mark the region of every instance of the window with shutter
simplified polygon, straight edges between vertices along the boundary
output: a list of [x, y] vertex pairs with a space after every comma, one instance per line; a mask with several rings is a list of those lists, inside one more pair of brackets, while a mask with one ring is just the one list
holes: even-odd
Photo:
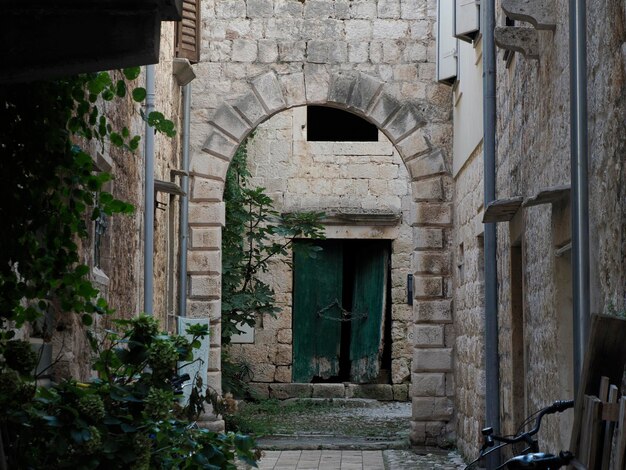
[[192, 63], [197, 63], [200, 58], [200, 45], [201, 41], [200, 26], [200, 0], [183, 0], [183, 9], [182, 20], [176, 24], [176, 57], [188, 59]]
[[473, 42], [478, 36], [480, 28], [480, 2], [477, 0], [455, 0], [455, 11], [454, 34], [455, 37], [466, 42]]
[[439, 0], [437, 11], [437, 38], [436, 75], [439, 82], [451, 85], [456, 80], [458, 67], [457, 60], [458, 41], [454, 36], [454, 0]]

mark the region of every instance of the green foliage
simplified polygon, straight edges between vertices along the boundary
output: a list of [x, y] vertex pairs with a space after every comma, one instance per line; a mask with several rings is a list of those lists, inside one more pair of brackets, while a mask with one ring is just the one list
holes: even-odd
[[[176, 362], [192, 360], [192, 349], [199, 344], [197, 340], [209, 334], [207, 326], [188, 330], [193, 340], [159, 333], [156, 320], [143, 315], [131, 320], [114, 322], [124, 329], [120, 332], [106, 330], [99, 340], [92, 335], [91, 342], [96, 358], [93, 366], [99, 373], [99, 379], [86, 384], [70, 380], [48, 388], [38, 388], [35, 393], [34, 376], [22, 372], [33, 365], [32, 358], [25, 356], [18, 368], [6, 361], [0, 363], [0, 405], [4, 411], [0, 423], [8, 468], [141, 469], [155, 468], [168, 469], [237, 469], [234, 462], [237, 457], [251, 465], [255, 465], [254, 443], [250, 437], [229, 433], [221, 434], [189, 427], [185, 419], [187, 411], [178, 405], [172, 380], [176, 373]], [[22, 350], [14, 341], [0, 341], [0, 358], [6, 357], [10, 348]], [[157, 358], [163, 352], [166, 358]]]
[[[79, 239], [87, 239], [89, 223], [99, 217], [102, 211], [107, 215], [132, 213], [134, 207], [103, 191], [103, 185], [112, 179], [111, 174], [96, 172], [93, 157], [76, 143], [85, 144], [93, 140], [102, 144], [108, 139], [112, 145], [131, 151], [138, 148], [140, 137], [131, 135], [128, 129], [114, 130], [103, 113], [104, 102], [125, 98], [129, 84], [125, 81], [137, 79], [140, 71], [139, 66], [123, 70], [124, 78], [114, 79], [110, 72], [85, 74], [55, 81], [0, 86], [0, 172], [2, 176], [0, 216], [3, 226], [0, 238], [0, 329], [10, 321], [18, 327], [41, 316], [53, 302], [57, 310], [81, 313], [84, 324], [91, 325], [93, 314], [109, 312], [106, 301], [98, 298], [98, 292], [88, 280], [89, 268], [80, 263]], [[160, 118], [152, 121], [156, 130], [173, 135], [173, 123], [158, 113]], [[134, 98], [141, 98], [141, 87], [131, 91]], [[13, 335], [10, 330], [3, 335]]]
[[[222, 246], [222, 344], [229, 344], [231, 336], [240, 332], [238, 325], [245, 324], [254, 326], [256, 315], [265, 314], [275, 315], [279, 310], [275, 305], [275, 295], [273, 289], [259, 278], [259, 274], [268, 272], [270, 259], [277, 256], [286, 257], [294, 240], [300, 238], [323, 238], [323, 228], [320, 222], [323, 212], [311, 212], [280, 215], [274, 208], [272, 199], [265, 193], [265, 188], [251, 188], [248, 184], [249, 172], [247, 168], [247, 142], [244, 142], [236, 152], [227, 174], [224, 195], [226, 207], [226, 225], [223, 231]], [[309, 247], [312, 257], [317, 247]]]

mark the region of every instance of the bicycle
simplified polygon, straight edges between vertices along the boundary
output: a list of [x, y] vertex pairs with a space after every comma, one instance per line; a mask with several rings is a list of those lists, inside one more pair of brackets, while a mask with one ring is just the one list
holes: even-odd
[[[483, 428], [482, 432], [484, 443], [481, 449], [479, 457], [466, 466], [464, 470], [468, 470], [486, 456], [506, 446], [524, 442], [527, 446], [520, 454], [513, 457], [494, 469], [499, 470], [506, 469], [511, 470], [530, 469], [555, 470], [576, 462], [572, 453], [568, 451], [562, 451], [557, 455], [539, 452], [538, 440], [533, 437], [539, 432], [542, 418], [546, 415], [562, 412], [575, 406], [573, 400], [566, 401], [556, 401], [551, 405], [541, 409], [529, 416], [523, 423], [515, 436], [499, 436], [494, 434], [492, 427]], [[532, 421], [535, 417], [535, 426], [529, 431], [523, 432], [524, 427]], [[496, 442], [502, 443], [496, 447]]]

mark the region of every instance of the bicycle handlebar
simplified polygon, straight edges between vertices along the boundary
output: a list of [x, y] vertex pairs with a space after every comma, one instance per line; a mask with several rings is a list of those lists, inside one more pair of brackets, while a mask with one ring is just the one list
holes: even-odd
[[494, 429], [490, 428], [485, 428], [482, 432], [485, 437], [485, 443], [483, 447], [483, 450], [494, 445], [494, 441], [502, 442], [508, 444], [512, 444], [524, 441], [532, 445], [531, 437], [538, 433], [541, 423], [542, 418], [546, 415], [564, 411], [574, 406], [574, 400], [560, 400], [553, 403], [553, 404], [541, 410], [536, 418], [535, 425], [530, 431], [519, 434], [511, 438], [503, 436], [492, 435]]
[[[551, 468], [548, 466], [544, 467], [543, 463], [566, 465], [574, 457], [568, 452], [561, 452], [558, 457], [550, 454], [538, 454], [537, 441], [531, 438], [540, 430], [542, 418], [547, 414], [552, 414], [564, 411], [574, 407], [574, 400], [559, 400], [539, 411], [535, 421], [535, 425], [530, 431], [521, 433], [511, 438], [501, 436], [493, 435], [493, 428], [489, 427], [482, 430], [484, 438], [484, 444], [481, 449], [479, 457], [475, 460], [466, 466], [466, 469], [471, 467], [475, 463], [487, 455], [507, 445], [518, 443], [523, 441], [529, 444], [529, 448], [524, 452], [534, 452], [534, 454], [524, 454], [533, 456], [528, 464], [533, 465], [539, 461], [542, 466], [528, 467], [524, 467], [525, 464], [521, 456], [518, 462], [515, 457], [499, 468], [503, 468], [510, 463], [509, 468]], [[495, 441], [504, 443], [494, 448]]]

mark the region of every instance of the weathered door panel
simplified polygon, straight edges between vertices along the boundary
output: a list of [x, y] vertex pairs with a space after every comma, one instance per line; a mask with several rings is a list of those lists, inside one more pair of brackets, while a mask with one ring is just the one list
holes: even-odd
[[388, 249], [376, 243], [363, 243], [361, 251], [355, 258], [355, 265], [352, 301], [351, 340], [350, 344], [351, 380], [356, 383], [366, 383], [375, 381], [378, 377], [380, 370], [380, 361], [383, 349], [382, 339], [384, 324], [384, 312], [386, 303], [388, 260]]
[[340, 242], [326, 242], [316, 258], [311, 258], [306, 254], [294, 249], [293, 324], [293, 382], [310, 383], [315, 376], [326, 379], [339, 374], [339, 360], [341, 337], [341, 322], [331, 319], [341, 317], [340, 307], [342, 299], [343, 248]]

